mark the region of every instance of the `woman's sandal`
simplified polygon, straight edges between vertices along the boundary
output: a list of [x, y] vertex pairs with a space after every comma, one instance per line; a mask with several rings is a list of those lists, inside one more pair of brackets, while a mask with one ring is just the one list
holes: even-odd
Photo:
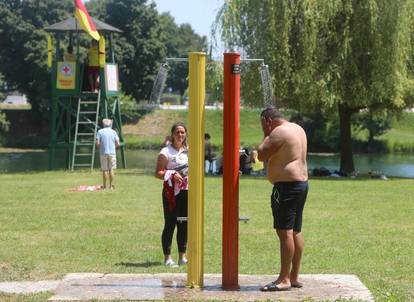
[[278, 287], [276, 281], [274, 281], [260, 288], [260, 290], [265, 292], [272, 291], [287, 291], [291, 289], [291, 287]]

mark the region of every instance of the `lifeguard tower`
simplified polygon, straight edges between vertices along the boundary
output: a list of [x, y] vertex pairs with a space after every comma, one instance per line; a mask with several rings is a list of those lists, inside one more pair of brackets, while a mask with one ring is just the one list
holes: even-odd
[[[51, 70], [52, 88], [51, 113], [51, 138], [49, 146], [49, 169], [56, 169], [56, 163], [57, 151], [65, 156], [68, 169], [85, 168], [93, 169], [95, 158], [95, 146], [96, 134], [100, 127], [102, 119], [109, 118], [113, 120], [113, 129], [117, 131], [120, 139], [120, 152], [122, 168], [126, 168], [125, 147], [121, 119], [119, 93], [118, 67], [115, 61], [113, 43], [113, 33], [119, 33], [123, 31], [96, 19], [92, 19], [101, 37], [99, 44], [99, 60], [100, 88], [97, 92], [89, 90], [87, 71], [87, 64], [81, 61], [79, 42], [80, 26], [76, 18], [70, 18], [44, 28], [50, 35], [48, 39], [48, 64]], [[74, 48], [71, 60], [65, 56], [61, 47], [61, 41], [65, 35], [69, 35], [69, 44]], [[109, 57], [106, 56], [106, 49], [109, 49]], [[109, 44], [104, 43], [107, 38]], [[75, 37], [77, 43], [73, 43]], [[54, 52], [52, 38], [54, 42]]]

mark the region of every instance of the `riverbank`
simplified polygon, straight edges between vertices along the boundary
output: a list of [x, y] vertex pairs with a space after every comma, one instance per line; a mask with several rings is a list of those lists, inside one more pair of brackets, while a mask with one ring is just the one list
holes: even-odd
[[[123, 132], [127, 149], [137, 150], [141, 149], [148, 150], [159, 150], [166, 136], [170, 134], [170, 128], [174, 122], [181, 121], [188, 123], [188, 110], [161, 110], [157, 109], [146, 113], [136, 122], [123, 125]], [[393, 118], [392, 123], [392, 128], [382, 135], [376, 138], [373, 145], [368, 146], [367, 141], [368, 134], [366, 130], [361, 130], [353, 129], [352, 133], [353, 137], [353, 145], [354, 153], [366, 153], [367, 151], [384, 154], [399, 153], [414, 153], [414, 112], [404, 112], [401, 116]], [[245, 108], [240, 111], [240, 146], [252, 149], [256, 147], [262, 139], [263, 135], [261, 129], [259, 116], [261, 109], [249, 109]], [[213, 109], [205, 111], [205, 131], [211, 135], [211, 143], [219, 155], [223, 147], [223, 111], [219, 109]], [[338, 141], [332, 133], [328, 131], [320, 131], [315, 134], [314, 130], [307, 129], [309, 135], [308, 148], [309, 152], [326, 152], [330, 153], [339, 151], [339, 147], [335, 145]], [[49, 141], [49, 137], [40, 137], [31, 135], [27, 137], [15, 136], [12, 141], [18, 142], [15, 146], [27, 146], [32, 149], [35, 146], [46, 148]], [[287, 118], [290, 118], [292, 111], [287, 111], [285, 114]], [[338, 128], [338, 126], [330, 125], [331, 128]]]
[[[187, 123], [188, 111], [182, 110], [155, 110], [147, 114], [136, 123], [123, 126], [127, 149], [158, 149], [169, 132], [172, 124], [177, 121], [183, 121]], [[376, 153], [412, 153], [414, 150], [414, 112], [404, 112], [401, 116], [392, 119], [392, 128], [375, 140]], [[242, 109], [240, 112], [240, 143], [242, 147], [254, 148], [261, 140], [263, 136], [259, 120], [260, 109]], [[211, 141], [216, 150], [222, 150], [223, 146], [223, 139], [222, 135], [223, 127], [223, 110], [206, 110], [205, 115], [205, 131], [211, 135]], [[367, 144], [368, 132], [355, 129], [353, 130], [354, 152], [364, 153], [365, 148], [368, 150]], [[312, 138], [309, 139], [309, 150], [314, 151], [312, 145]], [[289, 111], [285, 113], [288, 119], [292, 113]], [[318, 152], [326, 152], [326, 150], [318, 150]]]
[[[101, 172], [46, 172], [7, 174], [0, 174], [0, 219], [1, 223], [0, 242], [0, 281], [43, 280], [56, 280], [71, 272], [152, 273], [173, 272], [186, 273], [186, 267], [166, 270], [162, 263], [162, 251], [160, 245], [160, 236], [162, 229], [161, 182], [150, 175], [141, 174], [138, 170], [120, 170], [116, 174], [116, 187], [115, 191], [73, 192], [69, 190], [84, 185], [95, 185], [101, 182]], [[302, 270], [304, 274], [356, 274], [374, 295], [376, 301], [409, 301], [413, 299], [414, 269], [413, 241], [414, 231], [411, 221], [414, 214], [414, 179], [371, 180], [365, 179], [311, 179], [309, 195], [305, 210], [303, 230], [306, 244]], [[264, 178], [252, 177], [240, 177], [239, 215], [249, 217], [249, 221], [239, 225], [239, 274], [276, 274], [278, 270], [278, 252], [268, 200], [271, 186]], [[222, 178], [207, 177], [205, 181], [205, 246], [204, 267], [205, 273], [221, 273]], [[44, 301], [44, 295], [40, 298], [32, 297], [30, 301]], [[176, 246], [174, 241], [173, 254], [176, 258]], [[0, 300], [12, 298], [0, 295]], [[19, 296], [20, 301], [29, 301]]]
[[0, 153], [23, 153], [40, 152], [44, 152], [47, 150], [43, 149], [32, 149], [14, 148], [0, 147]]
[[[356, 169], [359, 177], [367, 177], [370, 171], [380, 172], [388, 177], [393, 177], [414, 178], [414, 155], [400, 154], [378, 154], [374, 156], [367, 154], [354, 154], [354, 160]], [[48, 151], [37, 149], [29, 151], [24, 149], [12, 149], [11, 152], [0, 152], [0, 173], [10, 173], [23, 172], [28, 173], [48, 170]], [[126, 154], [127, 167], [140, 170], [144, 173], [153, 175], [156, 161], [160, 147], [154, 150], [135, 149], [137, 150], [127, 149]], [[320, 169], [322, 167], [333, 172], [339, 169], [340, 159], [339, 154], [315, 153], [308, 153], [308, 166], [311, 176], [314, 168]], [[56, 169], [67, 169], [67, 153], [60, 151], [57, 155]], [[98, 159], [95, 163], [96, 170], [100, 168]], [[121, 161], [119, 155], [117, 160]], [[333, 173], [332, 177], [337, 176]]]

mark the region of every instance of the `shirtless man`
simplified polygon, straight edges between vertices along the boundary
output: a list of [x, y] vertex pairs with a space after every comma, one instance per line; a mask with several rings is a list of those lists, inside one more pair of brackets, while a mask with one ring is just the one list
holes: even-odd
[[301, 233], [302, 214], [308, 191], [308, 175], [306, 158], [307, 152], [307, 141], [305, 132], [299, 125], [286, 121], [277, 109], [267, 108], [261, 114], [261, 122], [264, 138], [258, 149], [258, 159], [267, 163], [267, 178], [274, 185], [271, 197], [271, 206], [274, 219], [274, 227], [280, 242], [281, 266], [279, 276], [276, 280], [262, 287], [261, 291], [279, 291], [288, 290], [292, 287], [303, 287], [299, 279], [299, 272], [304, 243]]

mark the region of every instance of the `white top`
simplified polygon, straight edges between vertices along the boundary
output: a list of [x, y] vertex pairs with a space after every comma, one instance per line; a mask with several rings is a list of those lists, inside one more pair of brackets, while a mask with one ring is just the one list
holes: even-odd
[[178, 167], [183, 165], [188, 164], [188, 152], [187, 148], [181, 148], [180, 150], [176, 150], [172, 145], [173, 144], [170, 144], [165, 147], [161, 149], [160, 154], [164, 155], [168, 160], [168, 162], [166, 168], [168, 170], [173, 170]]

